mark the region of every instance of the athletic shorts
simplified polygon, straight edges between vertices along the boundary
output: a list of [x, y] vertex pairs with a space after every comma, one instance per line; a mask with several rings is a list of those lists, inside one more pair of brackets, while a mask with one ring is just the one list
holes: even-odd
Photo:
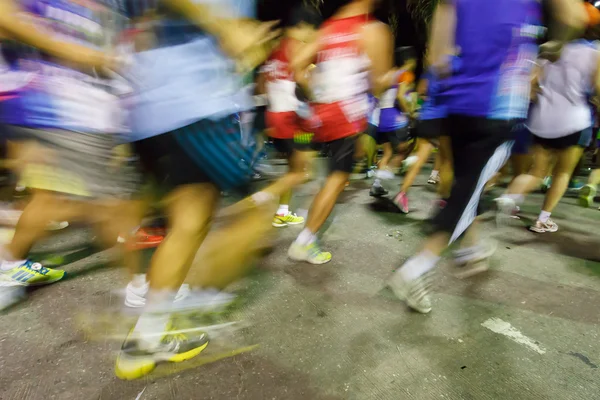
[[367, 116], [357, 118], [356, 120], [350, 121], [344, 112], [340, 103], [330, 103], [326, 104], [320, 103], [312, 104], [312, 108], [314, 113], [314, 119], [319, 121], [319, 125], [314, 130], [316, 142], [326, 143], [334, 141], [338, 139], [354, 136], [367, 130]]
[[315, 150], [318, 146], [312, 142], [312, 134], [306, 133], [298, 133], [294, 139], [280, 139], [274, 138], [272, 139], [273, 145], [277, 152], [285, 154], [288, 158], [294, 151], [310, 151]]
[[523, 122], [514, 127], [515, 129], [515, 143], [512, 150], [512, 154], [517, 155], [525, 155], [529, 154], [529, 150], [532, 142], [532, 135]]
[[242, 144], [240, 123], [234, 115], [217, 120], [203, 119], [181, 128], [135, 142], [134, 146], [139, 155], [143, 170], [149, 178], [155, 181], [161, 190], [169, 191], [179, 186], [184, 185], [211, 182], [224, 191], [239, 190], [246, 190], [249, 183], [254, 173], [253, 164], [254, 150]]
[[590, 145], [593, 134], [592, 128], [590, 127], [578, 132], [562, 137], [549, 139], [540, 137], [533, 134], [534, 143], [539, 145], [547, 149], [560, 150], [574, 146], [578, 146], [586, 148]]
[[353, 169], [354, 159], [356, 148], [356, 143], [358, 135], [348, 137], [331, 141], [323, 144], [323, 147], [329, 159], [329, 172], [338, 172], [351, 173]]
[[424, 120], [418, 120], [415, 129], [417, 138], [430, 139], [436, 139], [440, 137], [440, 136], [444, 136], [443, 132], [444, 126], [444, 119], [428, 119]]
[[474, 117], [460, 116], [449, 116], [444, 122], [444, 131], [450, 136], [454, 171], [454, 182], [450, 196], [444, 209], [433, 218], [434, 227], [437, 231], [448, 232], [451, 236], [450, 243], [459, 238], [472, 223], [480, 211], [479, 204], [485, 185], [505, 163], [510, 156], [513, 143], [515, 122]]
[[135, 165], [127, 155], [120, 155], [116, 148], [119, 143], [120, 135], [104, 133], [88, 133], [55, 129], [37, 129], [18, 126], [4, 125], [1, 130], [6, 133], [8, 139], [18, 142], [27, 142], [34, 143], [43, 151], [48, 153], [50, 157], [29, 160], [20, 177], [20, 185], [34, 189], [51, 191], [78, 198], [130, 198], [139, 188], [139, 176]]
[[374, 125], [369, 125], [368, 131], [367, 131], [370, 136], [374, 138], [377, 144], [380, 145], [384, 143], [391, 143], [393, 148], [397, 148], [401, 143], [406, 142], [410, 140], [409, 130], [408, 126], [391, 131], [387, 132], [380, 132], [377, 127], [372, 126]]

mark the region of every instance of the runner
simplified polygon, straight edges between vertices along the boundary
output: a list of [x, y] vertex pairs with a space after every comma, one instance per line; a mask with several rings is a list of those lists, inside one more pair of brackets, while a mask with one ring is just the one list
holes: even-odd
[[119, 200], [130, 188], [124, 186], [112, 153], [123, 127], [112, 79], [108, 78], [117, 61], [107, 54], [114, 51], [116, 32], [119, 28], [120, 15], [116, 4], [92, 1], [83, 4], [73, 1], [24, 1], [2, 0], [0, 4], [0, 28], [12, 42], [8, 68], [0, 73], [2, 100], [0, 107], [0, 121], [10, 138], [20, 142], [18, 159], [13, 160], [24, 186], [34, 190], [33, 197], [21, 215], [12, 242], [2, 248], [0, 269], [2, 281], [0, 307], [9, 305], [19, 298], [13, 294], [23, 292], [15, 284], [31, 286], [56, 282], [66, 276], [64, 271], [50, 269], [26, 259], [31, 247], [46, 234], [46, 229], [51, 221], [87, 221], [100, 227], [100, 236], [108, 246], [114, 245], [119, 229], [124, 228], [127, 218]]
[[[135, 293], [145, 307], [130, 335], [125, 341], [117, 359], [116, 374], [121, 379], [134, 379], [147, 375], [160, 361], [181, 362], [197, 355], [208, 345], [208, 336], [203, 332], [178, 333], [173, 313], [176, 309], [173, 303], [200, 247], [209, 231], [221, 192], [243, 189], [255, 173], [252, 167], [254, 150], [243, 145], [239, 113], [253, 108], [251, 93], [244, 89], [241, 77], [235, 70], [249, 71], [264, 61], [270, 50], [262, 45], [274, 38], [277, 32], [271, 32], [272, 23], [260, 24], [248, 18], [254, 11], [254, 1], [233, 0], [216, 9], [211, 1], [166, 0], [159, 3], [155, 19], [144, 28], [148, 46], [136, 54], [133, 74], [138, 87], [131, 111], [134, 144], [147, 176], [158, 182], [167, 194], [162, 198], [169, 224], [169, 232], [152, 257], [147, 282], [140, 282]], [[265, 236], [265, 207], [257, 207], [233, 218], [232, 231], [221, 237], [237, 239], [236, 243], [221, 251], [233, 256], [239, 254], [248, 255], [256, 240]], [[202, 286], [180, 302], [178, 307], [194, 307], [194, 301], [216, 303], [219, 295], [202, 291], [208, 286]], [[147, 13], [149, 5], [132, 2], [129, 14], [134, 16]], [[231, 277], [247, 265], [240, 263], [232, 273]]]
[[[268, 98], [268, 110], [266, 116], [269, 134], [273, 139], [273, 143], [278, 152], [285, 154], [288, 160], [290, 172], [304, 175], [310, 166], [311, 150], [311, 141], [302, 141], [304, 137], [310, 135], [304, 133], [301, 127], [301, 120], [297, 113], [300, 101], [296, 96], [297, 87], [293, 72], [290, 68], [289, 63], [290, 57], [296, 52], [299, 45], [308, 41], [312, 41], [320, 22], [320, 16], [315, 9], [304, 6], [298, 6], [292, 12], [289, 27], [285, 29], [284, 37], [263, 68], [266, 81], [266, 91]], [[293, 191], [289, 190], [281, 196], [278, 209], [271, 224], [275, 227], [304, 224], [304, 218], [291, 212], [289, 206]]]
[[323, 142], [328, 150], [330, 172], [323, 187], [313, 201], [305, 228], [287, 251], [290, 258], [297, 261], [306, 261], [312, 264], [323, 264], [331, 261], [331, 254], [321, 250], [317, 242], [317, 233], [330, 214], [339, 195], [344, 189], [352, 169], [358, 135], [366, 130], [369, 105], [367, 92], [370, 85], [376, 97], [383, 90], [390, 87], [395, 76], [391, 73], [393, 53], [393, 38], [388, 26], [373, 19], [370, 15], [374, 8], [376, 0], [346, 0], [332, 17], [320, 28], [317, 40], [303, 47], [292, 63], [297, 76], [303, 76], [306, 69], [314, 60], [316, 65], [314, 110], [322, 125], [315, 131], [315, 140]]
[[[535, 102], [531, 109], [527, 124], [528, 129], [532, 132], [534, 144], [533, 148], [534, 162], [529, 173], [517, 177], [508, 188], [506, 194], [498, 199], [499, 206], [506, 212], [512, 212], [524, 199], [524, 195], [536, 189], [547, 174], [552, 158], [556, 159], [551, 186], [546, 194], [542, 208], [536, 222], [529, 229], [536, 233], [554, 232], [558, 231], [558, 226], [550, 217], [552, 212], [566, 191], [573, 172], [580, 160], [585, 149], [591, 143], [593, 123], [588, 103], [588, 94], [600, 90], [600, 54], [596, 44], [590, 41], [599, 39], [600, 30], [595, 26], [589, 28], [584, 36], [585, 40], [580, 39], [566, 44], [559, 60], [553, 63], [541, 61], [538, 83], [540, 89]], [[598, 15], [600, 21], [600, 12], [591, 7]]]
[[[395, 64], [398, 68], [399, 81], [386, 90], [379, 101], [379, 105], [374, 114], [379, 114], [379, 120], [376, 131], [370, 132], [378, 145], [383, 145], [384, 154], [379, 162], [378, 169], [375, 174], [376, 178], [370, 190], [370, 196], [379, 197], [388, 194], [381, 184], [381, 180], [390, 180], [394, 178], [395, 172], [411, 150], [411, 145], [409, 133], [409, 120], [412, 116], [414, 108], [409, 98], [410, 92], [414, 87], [414, 70], [417, 65], [413, 48], [398, 48], [395, 52]], [[392, 159], [394, 152], [398, 155]]]
[[[433, 220], [435, 231], [425, 242], [420, 251], [404, 263], [392, 276], [389, 285], [398, 298], [405, 300], [408, 306], [422, 313], [431, 312], [431, 304], [428, 294], [430, 283], [429, 272], [435, 267], [443, 250], [465, 234], [455, 260], [466, 263], [487, 258], [494, 252], [494, 246], [481, 241], [473, 224], [476, 219], [479, 200], [486, 183], [504, 163], [510, 154], [513, 120], [525, 117], [529, 103], [529, 84], [530, 70], [537, 53], [536, 32], [540, 32], [541, 8], [537, 1], [505, 0], [486, 2], [475, 0], [458, 0], [441, 2], [435, 12], [429, 49], [433, 68], [436, 73], [448, 75], [439, 94], [440, 101], [448, 107], [448, 115], [443, 127], [451, 138], [455, 182], [446, 206]], [[581, 23], [578, 13], [562, 2], [555, 2], [553, 9], [556, 13], [564, 5], [560, 18], [571, 26]], [[455, 48], [461, 50], [457, 56], [447, 56]]]
[[443, 134], [443, 120], [447, 115], [446, 107], [440, 104], [436, 97], [439, 90], [439, 83], [434, 74], [429, 70], [419, 83], [419, 91], [425, 101], [419, 112], [419, 119], [416, 127], [417, 135], [417, 161], [409, 170], [403, 180], [399, 193], [395, 195], [393, 201], [400, 211], [404, 213], [409, 213], [408, 192], [418, 174], [436, 145], [437, 143], [438, 149], [434, 168], [427, 183], [439, 184], [437, 190], [439, 199], [434, 206], [434, 210], [444, 207], [450, 192], [452, 181], [452, 167], [450, 143], [449, 138]]

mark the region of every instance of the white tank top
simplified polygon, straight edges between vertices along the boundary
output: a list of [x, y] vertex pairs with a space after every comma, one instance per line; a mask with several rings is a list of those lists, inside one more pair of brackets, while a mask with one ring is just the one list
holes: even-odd
[[537, 136], [550, 139], [564, 137], [592, 126], [592, 118], [588, 102], [588, 98], [594, 89], [594, 80], [600, 57], [597, 44], [579, 40], [565, 45], [560, 59], [554, 63], [545, 62], [540, 79], [541, 91], [536, 102], [530, 109], [527, 124], [528, 129]]

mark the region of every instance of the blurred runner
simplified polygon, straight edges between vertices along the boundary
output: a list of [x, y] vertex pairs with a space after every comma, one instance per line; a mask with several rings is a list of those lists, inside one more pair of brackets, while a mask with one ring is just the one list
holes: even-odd
[[[163, 0], [155, 8], [132, 1], [128, 14], [133, 17], [146, 14], [156, 16], [143, 27], [145, 40], [136, 56], [132, 74], [139, 90], [134, 97], [131, 111], [134, 146], [140, 158], [146, 176], [159, 184], [166, 194], [162, 199], [170, 231], [152, 257], [147, 278], [128, 285], [127, 298], [144, 309], [129, 337], [124, 342], [116, 363], [116, 375], [123, 379], [136, 379], [152, 371], [158, 362], [181, 362], [197, 355], [208, 345], [207, 333], [193, 330], [185, 334], [179, 331], [173, 314], [176, 310], [200, 308], [204, 305], [231, 301], [231, 297], [208, 289], [212, 287], [222, 288], [217, 284], [189, 282], [200, 287], [182, 297], [181, 288], [199, 248], [208, 234], [221, 192], [244, 189], [254, 175], [253, 162], [254, 150], [244, 145], [239, 113], [254, 108], [251, 93], [243, 88], [242, 74], [263, 62], [271, 50], [262, 45], [269, 43], [278, 32], [271, 32], [272, 23], [260, 24], [251, 19], [255, 6], [253, 1], [233, 0], [214, 8], [214, 1]], [[240, 261], [229, 269], [221, 268], [221, 276], [232, 280], [224, 282], [223, 287], [239, 276], [239, 272], [248, 266], [241, 260], [250, 253], [255, 242], [265, 236], [265, 209], [259, 207], [235, 216], [229, 230], [219, 234], [222, 242], [234, 238], [236, 243], [219, 247], [219, 255], [233, 256], [240, 254]], [[212, 259], [202, 260], [202, 264], [210, 263]]]
[[[313, 135], [303, 132], [302, 122], [297, 112], [301, 102], [296, 95], [297, 87], [293, 72], [288, 61], [302, 43], [313, 41], [316, 30], [321, 22], [321, 17], [315, 9], [300, 5], [293, 9], [289, 24], [284, 33], [284, 37], [263, 68], [268, 104], [268, 110], [266, 116], [269, 136], [273, 137], [273, 143], [277, 151], [284, 154], [288, 160], [290, 172], [304, 175], [310, 166], [311, 148], [311, 140], [302, 140]], [[290, 189], [280, 197], [279, 206], [271, 224], [275, 227], [284, 227], [290, 225], [298, 225], [304, 223], [304, 218], [293, 213], [289, 208], [292, 193]]]
[[410, 92], [414, 87], [414, 70], [417, 65], [413, 48], [398, 48], [395, 52], [395, 64], [398, 69], [398, 82], [395, 83], [382, 94], [377, 111], [379, 118], [376, 131], [370, 132], [378, 145], [383, 145], [384, 153], [379, 163], [375, 176], [375, 180], [370, 191], [370, 196], [379, 197], [388, 193], [381, 184], [381, 180], [390, 180], [394, 178], [396, 171], [411, 149], [409, 130], [409, 120], [412, 116], [413, 107], [409, 100]]
[[34, 190], [33, 197], [20, 217], [13, 240], [1, 249], [1, 269], [0, 307], [8, 305], [16, 299], [9, 293], [16, 283], [28, 286], [52, 283], [64, 278], [64, 271], [50, 269], [26, 259], [33, 244], [46, 235], [46, 229], [52, 221], [87, 221], [100, 227], [100, 235], [107, 245], [114, 245], [119, 229], [126, 225], [126, 209], [121, 207], [121, 199], [133, 190], [124, 182], [114, 159], [113, 150], [124, 127], [111, 71], [117, 64], [113, 57], [116, 35], [123, 20], [116, 4], [93, 1], [82, 3], [75, 1], [39, 1], [1, 0], [0, 5], [0, 28], [10, 41], [2, 49], [8, 52], [7, 65], [0, 73], [0, 119], [3, 129], [11, 139], [22, 143], [12, 165], [18, 172], [23, 185]]
[[329, 174], [324, 185], [313, 201], [305, 227], [289, 249], [288, 254], [291, 259], [316, 264], [323, 264], [331, 261], [331, 253], [322, 251], [317, 241], [317, 233], [330, 214], [352, 171], [358, 135], [366, 130], [369, 105], [367, 92], [370, 86], [376, 96], [383, 90], [391, 86], [395, 75], [390, 73], [393, 63], [393, 38], [388, 26], [375, 20], [371, 15], [377, 0], [346, 0], [332, 17], [323, 24], [319, 31], [317, 40], [304, 46], [292, 63], [297, 76], [303, 76], [311, 63], [315, 62], [314, 110], [322, 125], [315, 131], [315, 140], [325, 144], [329, 157]]
[[[595, 40], [600, 39], [598, 27], [594, 26], [588, 29], [583, 39], [576, 40], [565, 45], [560, 59], [553, 63], [542, 59], [537, 83], [537, 97], [530, 111], [526, 127], [533, 133], [533, 165], [529, 173], [521, 175], [512, 182], [503, 196], [498, 199], [499, 206], [506, 212], [513, 213], [517, 205], [521, 204], [526, 194], [538, 188], [543, 178], [547, 175], [552, 159], [556, 159], [552, 179], [552, 184], [546, 194], [541, 211], [535, 223], [529, 229], [536, 233], [554, 232], [558, 231], [558, 226], [550, 217], [552, 212], [566, 191], [573, 172], [582, 157], [584, 151], [592, 140], [593, 126], [588, 100], [589, 93], [600, 90], [600, 53]], [[593, 8], [597, 14], [600, 21], [600, 12]]]
[[[421, 250], [402, 265], [392, 276], [388, 284], [397, 296], [418, 312], [427, 313], [432, 310], [428, 293], [431, 282], [429, 273], [438, 263], [441, 252], [464, 235], [460, 249], [455, 254], [457, 264], [468, 264], [488, 258], [496, 247], [480, 240], [475, 224], [480, 197], [488, 180], [500, 169], [510, 155], [513, 121], [525, 118], [529, 104], [530, 72], [537, 54], [537, 36], [544, 32], [541, 26], [541, 6], [537, 1], [507, 0], [484, 2], [477, 0], [450, 0], [441, 2], [435, 11], [429, 48], [433, 69], [438, 75], [447, 76], [439, 95], [440, 102], [448, 107], [448, 117], [444, 124], [445, 131], [451, 138], [455, 182], [445, 208], [432, 220], [436, 231], [425, 242]], [[556, 0], [553, 9], [556, 17], [571, 25], [580, 26], [584, 18], [580, 16], [581, 9], [568, 2]], [[460, 50], [457, 56], [449, 56], [455, 48]]]

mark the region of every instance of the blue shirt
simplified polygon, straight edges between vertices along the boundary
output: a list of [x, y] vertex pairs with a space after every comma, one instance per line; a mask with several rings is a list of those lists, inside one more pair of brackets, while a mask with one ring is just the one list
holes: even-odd
[[545, 32], [541, 24], [541, 4], [536, 0], [454, 0], [457, 16], [455, 42], [459, 53], [452, 61], [452, 75], [442, 83], [439, 95], [440, 103], [446, 105], [450, 114], [454, 114], [504, 120], [526, 117], [529, 100], [529, 77], [532, 65], [537, 56], [537, 38]]
[[[235, 64], [227, 55], [222, 52], [215, 38], [185, 20], [169, 12], [165, 12], [155, 25], [156, 47], [136, 54], [133, 73], [136, 93], [132, 100], [131, 119], [133, 140], [139, 140], [180, 128], [202, 119], [217, 119], [238, 112], [253, 108], [252, 98], [247, 91], [243, 90], [243, 77], [235, 72]], [[195, 0], [200, 3], [213, 6], [228, 17], [253, 17], [255, 12], [255, 0]], [[143, 13], [138, 2], [132, 2], [137, 7], [130, 13], [136, 17]]]

